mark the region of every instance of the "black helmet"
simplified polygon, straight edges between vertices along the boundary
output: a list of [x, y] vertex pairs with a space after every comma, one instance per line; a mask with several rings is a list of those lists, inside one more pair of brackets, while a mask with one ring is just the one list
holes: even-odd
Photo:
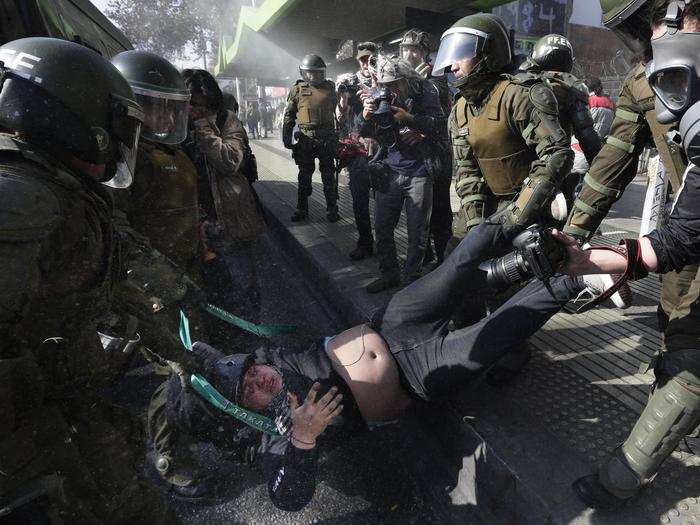
[[307, 54], [302, 60], [300, 67], [300, 73], [303, 79], [313, 85], [318, 85], [325, 81], [326, 73], [326, 64], [320, 56], [312, 54]]
[[647, 62], [651, 57], [651, 48], [650, 41], [652, 36], [650, 14], [650, 0], [600, 0], [601, 7], [603, 12], [603, 22], [606, 28], [613, 30], [629, 50], [636, 54], [642, 56]]
[[63, 150], [88, 163], [107, 165], [102, 182], [113, 187], [128, 187], [132, 181], [139, 135], [143, 114], [128, 83], [111, 63], [87, 47], [60, 39], [36, 37], [12, 41], [0, 46], [0, 126], [25, 134], [31, 142], [51, 150]]
[[180, 72], [167, 60], [155, 54], [145, 51], [132, 50], [119, 53], [111, 61], [129, 83], [144, 112], [144, 122], [142, 128], [142, 137], [157, 142], [168, 144], [177, 144], [185, 140], [187, 135], [189, 91]]
[[543, 70], [548, 71], [556, 71], [570, 73], [573, 67], [573, 49], [571, 43], [566, 37], [556, 34], [550, 34], [539, 39], [534, 46], [531, 57], [532, 61]]

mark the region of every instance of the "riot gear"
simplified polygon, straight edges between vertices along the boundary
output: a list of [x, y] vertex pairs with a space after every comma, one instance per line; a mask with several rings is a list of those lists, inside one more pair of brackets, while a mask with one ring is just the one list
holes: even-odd
[[651, 30], [649, 20], [649, 3], [645, 0], [600, 0], [603, 13], [603, 20], [605, 27], [613, 30], [624, 44], [635, 54], [642, 54], [645, 60], [649, 60], [651, 50], [649, 44], [651, 36]]
[[120, 53], [111, 60], [131, 86], [138, 102], [144, 111], [143, 138], [166, 144], [179, 144], [186, 138], [187, 132], [189, 92], [181, 75], [172, 64], [160, 56], [145, 51], [131, 50]]
[[411, 64], [411, 66], [418, 69], [421, 65], [427, 65], [426, 60], [428, 55], [432, 50], [431, 36], [427, 32], [417, 29], [409, 29], [403, 36], [399, 46], [401, 58]]
[[309, 54], [304, 57], [300, 66], [300, 72], [302, 79], [306, 81], [313, 86], [321, 85], [326, 80], [326, 65], [322, 58], [317, 55]]
[[101, 181], [113, 187], [128, 187], [132, 181], [138, 141], [143, 114], [129, 85], [116, 68], [98, 54], [84, 46], [63, 40], [37, 37], [12, 41], [0, 47], [0, 60], [3, 64], [0, 73], [0, 126], [23, 133], [35, 144], [54, 150], [66, 151], [83, 161], [93, 164], [106, 164], [105, 174]]
[[501, 72], [512, 63], [512, 51], [508, 31], [500, 18], [492, 14], [480, 13], [462, 18], [442, 35], [433, 70], [433, 76], [440, 76], [449, 71], [450, 66], [461, 61], [471, 59], [478, 59], [477, 64], [469, 74], [457, 80], [454, 84], [457, 88], [473, 87], [482, 82], [484, 78]]
[[570, 73], [573, 66], [573, 49], [569, 40], [561, 35], [555, 34], [551, 34], [543, 37], [536, 42], [532, 52], [531, 58], [538, 66], [544, 70]]

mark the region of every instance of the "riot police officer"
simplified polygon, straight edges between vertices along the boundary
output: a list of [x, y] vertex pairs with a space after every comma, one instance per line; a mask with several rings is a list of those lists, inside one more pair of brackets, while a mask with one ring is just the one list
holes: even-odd
[[[443, 261], [447, 244], [452, 236], [452, 223], [453, 219], [450, 196], [450, 190], [452, 179], [452, 165], [451, 150], [446, 135], [442, 143], [444, 147], [442, 165], [443, 169], [441, 173], [436, 175], [433, 185], [433, 203], [430, 224], [430, 232], [435, 248], [435, 253], [438, 265]], [[399, 46], [401, 57], [409, 63], [424, 78], [432, 82], [437, 89], [444, 115], [449, 115], [451, 108], [451, 97], [446, 76], [436, 77], [431, 76], [432, 68], [429, 63], [429, 56], [434, 48], [431, 35], [419, 29], [409, 29], [403, 36]], [[432, 258], [430, 241], [426, 253], [426, 261]]]
[[17, 134], [0, 133], [0, 366], [0, 401], [3, 423], [0, 427], [0, 497], [13, 522], [28, 522], [40, 516], [52, 522], [86, 523], [171, 520], [159, 499], [136, 475], [142, 448], [137, 422], [106, 402], [102, 390], [122, 374], [132, 356], [124, 351], [137, 336], [123, 325], [120, 338], [106, 336], [104, 326], [110, 318], [110, 295], [120, 268], [110, 198], [102, 184], [125, 189], [131, 183], [143, 114], [128, 83], [112, 64], [90, 49], [71, 42], [47, 38], [25, 38], [0, 46], [0, 126]]
[[600, 139], [594, 128], [594, 124], [588, 106], [588, 90], [585, 84], [571, 73], [574, 60], [572, 45], [566, 37], [556, 34], [549, 34], [539, 39], [535, 44], [531, 55], [525, 63], [520, 66], [521, 70], [537, 74], [546, 80], [557, 98], [561, 125], [570, 137], [575, 136], [589, 164], [592, 163], [602, 146]]
[[[620, 506], [653, 480], [661, 464], [683, 438], [695, 428], [700, 420], [700, 282], [696, 265], [686, 265], [697, 258], [693, 252], [697, 239], [693, 232], [693, 219], [697, 217], [696, 196], [688, 193], [697, 188], [696, 168], [691, 165], [680, 196], [664, 234], [655, 231], [648, 235], [660, 270], [667, 271], [685, 266], [673, 281], [665, 281], [661, 304], [666, 308], [671, 307], [660, 354], [652, 361], [656, 380], [646, 407], [626, 440], [600, 466], [597, 473], [577, 480], [573, 487], [584, 502], [595, 508], [612, 509]], [[663, 134], [700, 96], [697, 90], [697, 76], [692, 77], [690, 71], [696, 71], [697, 43], [700, 14], [698, 3], [672, 2], [667, 15], [665, 3], [603, 0], [604, 22], [623, 33], [625, 42], [632, 42], [651, 59], [651, 19], [661, 37], [654, 41], [654, 64], [651, 71], [658, 70], [657, 79], [664, 81], [655, 88], [659, 96], [656, 108], [674, 107], [673, 115], [664, 110], [664, 123], [660, 122], [654, 109], [654, 96], [641, 64], [634, 68], [623, 84], [615, 120], [606, 144], [593, 165], [580, 199], [590, 198], [593, 213], [587, 214], [575, 208], [568, 226], [569, 231], [587, 236], [599, 220], [598, 213], [604, 214], [634, 176], [637, 156], [646, 141], [653, 137], [669, 175], [672, 186], [678, 191], [677, 169], [681, 163], [675, 145], [669, 147]], [[684, 17], [693, 20], [694, 34], [685, 33]], [[691, 126], [686, 126], [686, 137], [696, 136]], [[683, 254], [681, 258], [668, 256], [675, 250]], [[681, 248], [668, 249], [670, 239]], [[693, 123], [689, 110], [685, 124]], [[670, 297], [670, 304], [662, 302]]]
[[530, 76], [523, 78], [510, 74], [513, 57], [507, 30], [501, 19], [494, 15], [481, 13], [462, 18], [443, 34], [433, 70], [433, 75], [440, 75], [451, 69], [456, 78], [454, 85], [460, 91], [448, 121], [456, 173], [456, 191], [462, 201], [454, 233], [460, 240], [469, 230], [497, 211], [502, 211], [499, 217], [508, 233], [533, 223], [540, 219], [540, 209], [553, 198], [556, 188], [568, 174], [573, 160], [568, 138], [560, 123], [556, 98], [544, 81]]
[[[315, 169], [315, 159], [318, 158], [325, 196], [327, 217], [331, 223], [339, 220], [337, 203], [338, 193], [334, 162], [337, 145], [337, 136], [335, 128], [335, 108], [337, 104], [337, 95], [334, 83], [326, 79], [326, 64], [320, 56], [310, 54], [304, 57], [300, 66], [301, 77], [291, 89], [287, 99], [283, 125], [283, 141], [285, 148], [293, 150], [293, 156], [299, 168], [298, 181], [298, 198], [297, 209], [291, 218], [293, 222], [304, 220], [308, 217], [308, 199], [312, 192], [312, 176]], [[293, 129], [296, 123], [300, 132], [298, 143], [293, 145]]]

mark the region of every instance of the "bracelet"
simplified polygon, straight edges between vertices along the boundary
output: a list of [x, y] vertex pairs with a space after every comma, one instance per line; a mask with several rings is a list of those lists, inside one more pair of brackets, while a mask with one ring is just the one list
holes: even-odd
[[292, 436], [291, 434], [290, 439], [298, 442], [305, 445], [315, 445], [316, 443], [315, 441], [311, 442], [306, 442], [301, 440], [297, 438], [293, 435]]

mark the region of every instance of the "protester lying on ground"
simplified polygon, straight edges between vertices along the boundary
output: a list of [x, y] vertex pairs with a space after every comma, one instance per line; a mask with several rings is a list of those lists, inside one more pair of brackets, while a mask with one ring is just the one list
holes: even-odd
[[487, 318], [465, 329], [448, 332], [448, 321], [464, 295], [484, 289], [487, 275], [478, 264], [502, 248], [508, 251], [510, 244], [503, 236], [500, 223], [484, 223], [473, 230], [442, 265], [395, 295], [384, 311], [368, 322], [299, 349], [262, 347], [254, 355], [238, 354], [227, 356], [203, 343], [195, 343], [193, 350], [207, 363], [202, 373], [218, 391], [218, 409], [192, 389], [192, 378], [187, 374], [174, 375], [158, 390], [149, 409], [149, 426], [161, 475], [175, 486], [175, 492], [190, 497], [202, 496], [212, 481], [196, 471], [189, 457], [180, 462], [179, 452], [187, 453], [189, 443], [214, 440], [235, 445], [236, 428], [241, 425], [225, 412], [243, 413], [242, 409], [255, 412], [244, 416], [255, 421], [268, 417], [272, 431], [262, 437], [263, 467], [273, 504], [285, 510], [300, 510], [312, 499], [316, 482], [316, 462], [319, 448], [337, 444], [358, 431], [380, 423], [392, 422], [404, 414], [412, 405], [456, 394], [498, 359], [537, 331], [570, 298], [586, 290], [598, 296], [600, 284], [583, 278], [555, 277], [550, 282], [551, 292], [539, 281], [533, 281]]

